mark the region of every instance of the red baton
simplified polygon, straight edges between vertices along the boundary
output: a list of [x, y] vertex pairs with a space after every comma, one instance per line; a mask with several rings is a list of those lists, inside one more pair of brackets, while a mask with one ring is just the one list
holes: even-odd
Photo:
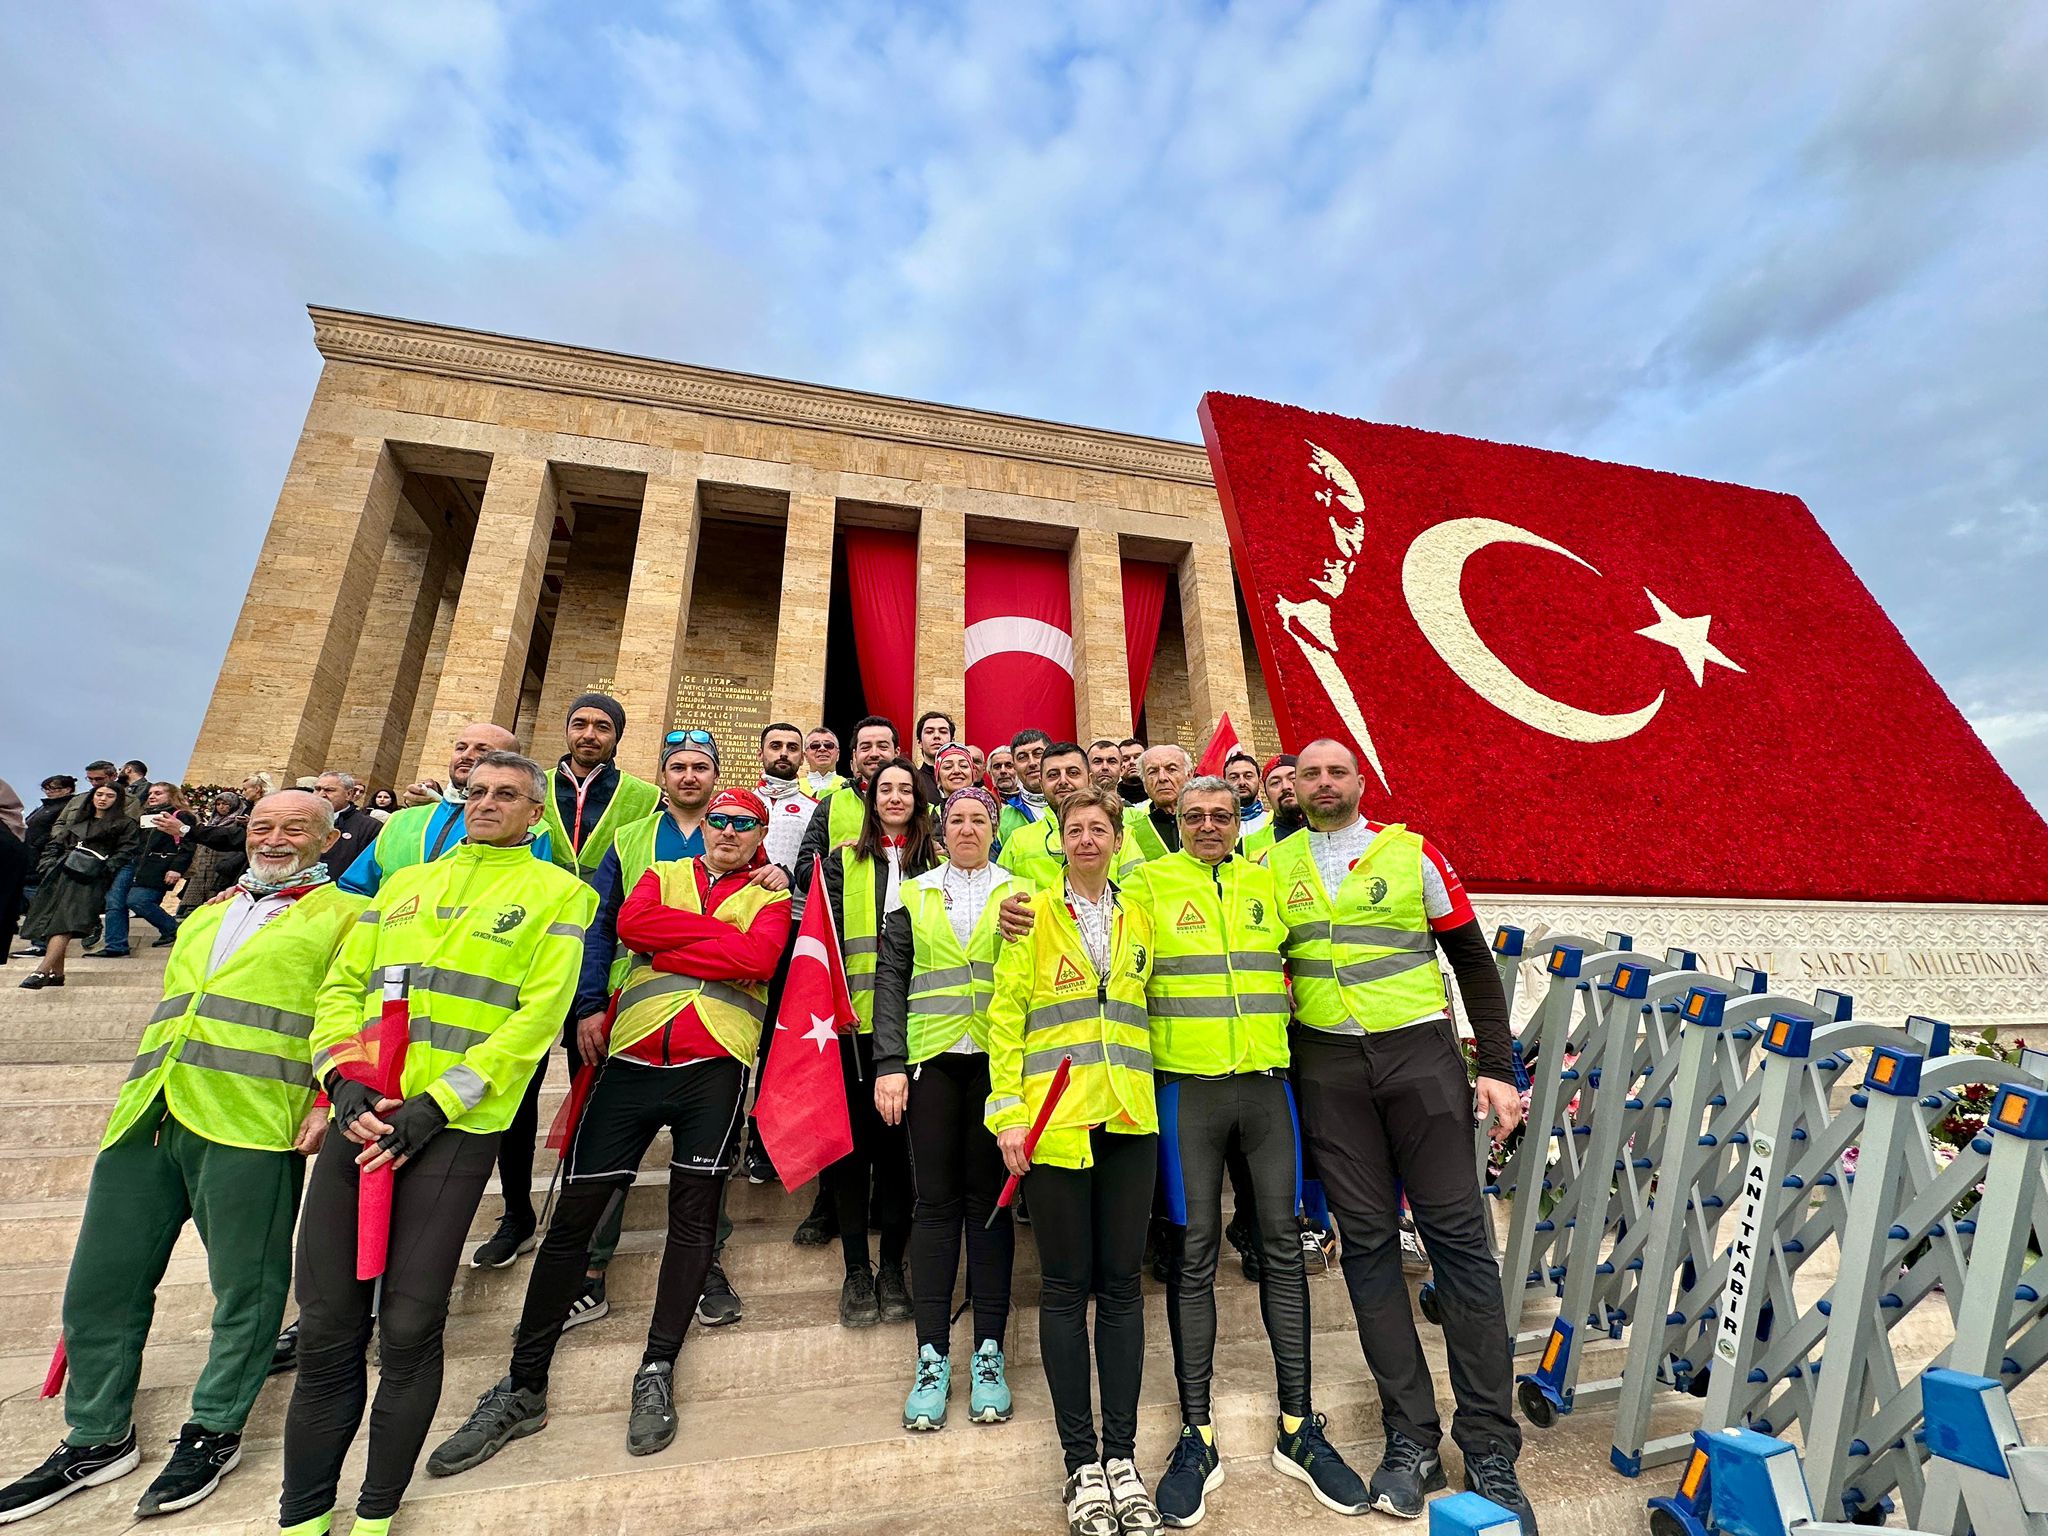
[[[1072, 1057], [1064, 1055], [1056, 1070], [1046, 1096], [1027, 1134], [1025, 1152], [1027, 1159], [1033, 1155], [1054, 1110], [1070, 1083]], [[1007, 1178], [996, 1205], [997, 1213], [1013, 1204], [1020, 1185], [1020, 1176], [1013, 1174]], [[993, 1211], [987, 1225], [992, 1226], [996, 1215]]]

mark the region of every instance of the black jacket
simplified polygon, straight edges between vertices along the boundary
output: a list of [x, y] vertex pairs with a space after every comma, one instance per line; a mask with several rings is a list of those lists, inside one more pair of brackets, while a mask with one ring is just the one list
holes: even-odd
[[328, 869], [337, 875], [351, 868], [363, 850], [375, 841], [384, 824], [366, 810], [352, 807], [335, 818], [335, 825], [339, 838], [323, 857]]
[[42, 851], [49, 839], [59, 818], [70, 803], [71, 796], [45, 797], [36, 809], [28, 813], [25, 819], [24, 842], [32, 859], [39, 859]]
[[[134, 861], [136, 886], [156, 890], [165, 889], [169, 874], [175, 871], [181, 874], [189, 867], [194, 849], [189, 839], [175, 838], [150, 826], [143, 826]], [[173, 811], [189, 833], [196, 819], [185, 811]]]

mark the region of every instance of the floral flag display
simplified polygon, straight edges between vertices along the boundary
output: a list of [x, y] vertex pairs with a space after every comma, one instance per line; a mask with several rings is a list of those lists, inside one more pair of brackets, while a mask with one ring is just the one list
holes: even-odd
[[2040, 903], [2048, 900], [2048, 831], [1800, 500], [1789, 495], [1210, 393], [1199, 415], [1283, 746], [1329, 734], [1358, 749], [1367, 816], [1411, 825], [1453, 854], [1469, 886], [1496, 891], [1840, 900]]

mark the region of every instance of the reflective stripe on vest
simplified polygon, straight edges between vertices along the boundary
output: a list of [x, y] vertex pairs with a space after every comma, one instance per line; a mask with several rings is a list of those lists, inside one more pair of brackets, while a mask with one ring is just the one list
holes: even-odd
[[[623, 903], [654, 863], [661, 818], [667, 814], [666, 809], [658, 809], [653, 815], [628, 824], [620, 829], [612, 844], [620, 866], [619, 901]], [[617, 992], [623, 985], [632, 960], [631, 952], [623, 945], [616, 943], [607, 981], [608, 992]]]
[[1126, 891], [1131, 900], [1145, 904], [1153, 925], [1154, 957], [1147, 995], [1153, 1053], [1160, 1070], [1206, 1076], [1285, 1068], [1290, 1058], [1286, 1034], [1289, 1010], [1281, 950], [1288, 938], [1271, 871], [1233, 855], [1210, 866], [1184, 850], [1152, 860], [1132, 876]]
[[108, 1123], [103, 1145], [110, 1145], [141, 1118], [160, 1094], [179, 1122], [208, 1141], [252, 1149], [288, 1152], [313, 1099], [312, 1035], [316, 994], [332, 958], [354, 927], [367, 901], [329, 883], [301, 897], [243, 941], [218, 969], [207, 975], [212, 948], [232, 903], [200, 907], [185, 918], [165, 970], [166, 995], [154, 1009]]
[[[666, 1027], [687, 1007], [694, 1004], [707, 1033], [732, 1057], [751, 1069], [767, 1014], [767, 981], [748, 986], [658, 971], [645, 956], [633, 952], [613, 1023], [608, 1050], [615, 1056]], [[654, 864], [664, 904], [681, 911], [703, 914], [696, 873], [698, 859], [687, 858]], [[788, 893], [749, 884], [727, 896], [711, 916], [743, 931], [764, 908], [789, 898]]]
[[1135, 855], [1136, 859], [1148, 862], [1166, 857], [1169, 850], [1151, 819], [1149, 803], [1126, 808], [1123, 817], [1125, 843], [1128, 851]]
[[1340, 886], [1333, 901], [1322, 883], [1306, 829], [1279, 841], [1267, 857], [1289, 929], [1287, 952], [1295, 1018], [1304, 1025], [1340, 1033], [1377, 1032], [1402, 1027], [1442, 1011], [1446, 1005], [1445, 987], [1424, 905], [1422, 838], [1397, 823], [1380, 830]]

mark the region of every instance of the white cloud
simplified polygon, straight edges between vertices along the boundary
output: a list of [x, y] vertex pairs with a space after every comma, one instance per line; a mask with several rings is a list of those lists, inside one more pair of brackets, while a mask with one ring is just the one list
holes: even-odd
[[[0, 201], [0, 447], [10, 464], [0, 717], [37, 726], [8, 734], [0, 770], [18, 785], [99, 754], [179, 761], [195, 730], [317, 370], [301, 308], [309, 300], [1190, 438], [1199, 392], [1217, 387], [1787, 489], [1804, 496], [1949, 690], [2000, 722], [2048, 709], [2039, 664], [2048, 468], [2038, 417], [2048, 375], [2047, 209], [2048, 13], [2037, 7], [1586, 7], [1323, 4], [983, 6], [918, 10], [683, 4], [588, 11], [521, 4], [130, 7], [101, 3], [24, 11], [0, 60]], [[1983, 728], [2036, 803], [2048, 801], [2048, 742]]]

